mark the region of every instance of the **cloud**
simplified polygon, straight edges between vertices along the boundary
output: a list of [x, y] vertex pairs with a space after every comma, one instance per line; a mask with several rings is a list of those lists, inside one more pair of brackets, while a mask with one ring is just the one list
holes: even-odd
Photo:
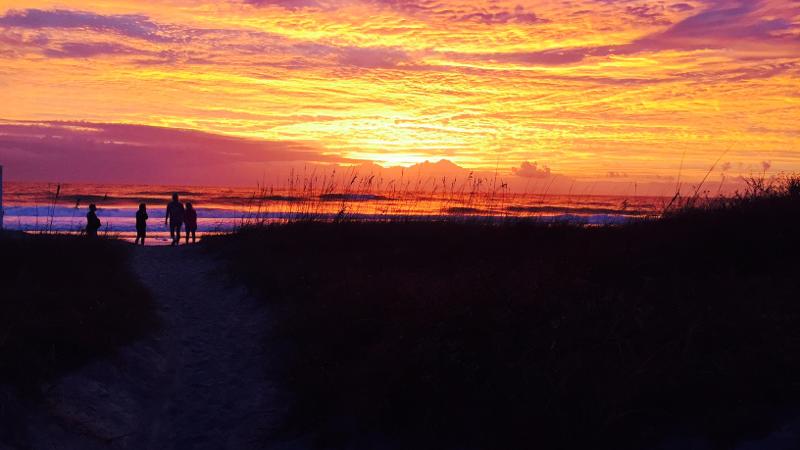
[[488, 25], [505, 24], [513, 23], [518, 24], [537, 24], [549, 22], [548, 20], [541, 18], [532, 12], [526, 11], [521, 5], [517, 5], [514, 10], [504, 10], [496, 12], [474, 12], [466, 14], [456, 18], [457, 21], [474, 21]]
[[87, 29], [98, 32], [110, 32], [129, 37], [155, 42], [168, 42], [174, 40], [164, 33], [164, 29], [143, 15], [103, 15], [90, 12], [57, 9], [53, 10], [27, 9], [25, 10], [11, 10], [0, 18], [0, 26], [29, 29], [61, 28], [66, 29]]
[[[496, 4], [484, 5], [451, 5], [445, 1], [423, 0], [362, 0], [362, 2], [381, 8], [388, 8], [405, 15], [426, 18], [435, 18], [451, 22], [471, 22], [492, 25], [518, 24], [529, 25], [545, 23], [550, 21], [526, 9], [521, 4], [509, 9]], [[315, 0], [242, 0], [247, 4], [259, 7], [278, 6], [293, 11], [304, 8], [318, 8], [330, 11], [335, 10], [341, 6], [359, 2]]]
[[636, 46], [651, 49], [736, 48], [738, 41], [769, 41], [778, 42], [785, 39], [774, 33], [788, 30], [793, 27], [792, 22], [787, 18], [800, 13], [800, 4], [794, 1], [794, 6], [786, 3], [777, 9], [764, 1], [724, 1], [714, 0], [711, 7], [688, 17], [663, 32], [645, 38], [635, 42]]
[[[47, 46], [50, 41], [49, 37], [43, 33], [39, 33], [32, 35], [22, 33], [14, 31], [0, 29], [0, 56], [4, 56], [12, 58], [21, 58], [25, 50], [34, 49], [39, 49]], [[20, 50], [24, 51], [21, 54]]]
[[319, 7], [321, 6], [316, 0], [245, 0], [245, 3], [260, 7], [269, 6], [279, 6], [290, 10], [294, 10], [304, 8]]
[[543, 165], [539, 167], [537, 162], [531, 163], [527, 161], [521, 163], [520, 168], [513, 168], [512, 173], [517, 176], [525, 178], [547, 178], [551, 176], [551, 169], [548, 167]]
[[408, 62], [409, 58], [407, 54], [401, 50], [393, 48], [379, 47], [370, 47], [366, 48], [352, 47], [348, 47], [343, 49], [335, 50], [339, 52], [338, 60], [340, 64], [364, 68], [393, 68], [404, 62]]
[[[2, 77], [7, 117], [138, 121], [142, 123], [183, 123], [209, 130], [321, 142], [334, 154], [386, 161], [414, 161], [445, 156], [479, 170], [494, 166], [494, 148], [508, 149], [506, 177], [523, 185], [540, 181], [510, 174], [512, 164], [524, 175], [520, 162], [535, 158], [558, 167], [552, 178], [585, 172], [603, 180], [610, 167], [639, 181], [650, 172], [677, 169], [682, 147], [695, 159], [713, 159], [735, 139], [758, 172], [761, 159], [780, 160], [788, 169], [800, 160], [792, 151], [797, 136], [793, 83], [800, 73], [797, 55], [797, 0], [579, 0], [548, 2], [514, 2], [502, 0], [234, 0], [225, 2], [115, 3], [104, 7], [68, 0], [59, 9], [0, 9], [0, 54], [6, 67]], [[530, 152], [533, 140], [560, 153]], [[67, 58], [97, 59], [87, 63]], [[647, 153], [647, 162], [634, 156]], [[665, 26], [650, 23], [663, 18]]]
[[649, 23], [653, 25], [669, 25], [671, 22], [666, 17], [664, 13], [664, 6], [660, 4], [658, 5], [654, 5], [642, 4], [644, 5], [630, 6], [626, 6], [626, 14], [635, 18], [635, 19]]
[[[428, 160], [405, 167], [399, 166], [383, 167], [372, 162], [366, 162], [362, 163], [357, 166], [357, 172], [362, 175], [379, 175], [387, 179], [392, 180], [399, 181], [403, 179], [413, 179], [433, 182], [437, 182], [443, 178], [451, 180], [466, 180], [471, 176], [475, 176], [475, 172], [460, 166], [447, 159], [441, 159], [435, 162], [428, 161]], [[483, 172], [481, 175], [490, 175]]]
[[[313, 42], [294, 42], [283, 35], [243, 30], [185, 28], [180, 26], [156, 23], [144, 15], [103, 15], [85, 11], [28, 9], [20, 11], [13, 10], [0, 17], [0, 30], [6, 29], [5, 33], [0, 33], [0, 42], [8, 42], [10, 48], [36, 49], [49, 58], [88, 58], [109, 55], [137, 55], [151, 57], [132, 61], [135, 65], [188, 64], [213, 64], [216, 56], [240, 55], [245, 56], [281, 55], [295, 57], [271, 64], [277, 67], [304, 69], [337, 65], [374, 69], [395, 67], [410, 60], [409, 56], [401, 49], [389, 47], [343, 47]], [[192, 42], [192, 46], [175, 45], [166, 50], [156, 51], [135, 48], [132, 42], [121, 43], [113, 42], [113, 36], [107, 36], [104, 42], [59, 41], [44, 34], [32, 39], [12, 30], [18, 29], [41, 30], [48, 33], [52, 29], [69, 29], [119, 35], [160, 43], [181, 44]], [[317, 4], [306, 0], [252, 0], [260, 6], [272, 4], [292, 9]]]
[[677, 3], [669, 6], [669, 9], [676, 12], [683, 12], [693, 10], [694, 8], [693, 6], [687, 3]]
[[81, 43], [70, 42], [61, 44], [56, 49], [45, 49], [44, 54], [49, 57], [58, 58], [87, 58], [102, 55], [118, 55], [143, 54], [143, 52], [128, 46], [112, 43]]
[[465, 57], [471, 59], [487, 60], [504, 63], [509, 63], [552, 66], [565, 65], [577, 63], [590, 56], [606, 56], [614, 52], [614, 47], [610, 46], [603, 46], [599, 47], [581, 47], [556, 49], [533, 52], [490, 53], [467, 55], [450, 54], [450, 56], [460, 59]]
[[348, 159], [324, 154], [323, 149], [307, 144], [290, 141], [255, 140], [212, 134], [198, 131], [137, 125], [76, 122], [0, 122], [0, 157], [9, 172], [19, 179], [145, 183], [169, 183], [232, 184], [255, 183], [270, 164], [300, 161], [327, 163], [352, 162]]
[[[576, 64], [590, 57], [606, 57], [612, 55], [632, 55], [647, 52], [655, 52], [671, 50], [729, 49], [738, 47], [745, 41], [763, 44], [770, 41], [775, 44], [783, 42], [791, 49], [796, 47], [796, 40], [780, 34], [792, 30], [795, 25], [787, 18], [800, 13], [800, 2], [795, 2], [795, 6], [783, 6], [783, 18], [775, 10], [761, 9], [764, 3], [757, 1], [741, 1], [733, 2], [712, 0], [711, 6], [676, 23], [666, 29], [620, 45], [585, 46], [557, 48], [531, 52], [507, 52], [464, 54], [451, 53], [447, 55], [457, 60], [482, 60], [518, 64], [556, 66]], [[626, 6], [626, 14], [643, 20], [654, 21], [658, 24], [666, 25], [670, 22], [662, 15], [663, 5]], [[679, 11], [690, 11], [695, 9], [687, 4], [676, 4]], [[771, 58], [770, 53], [763, 58]]]

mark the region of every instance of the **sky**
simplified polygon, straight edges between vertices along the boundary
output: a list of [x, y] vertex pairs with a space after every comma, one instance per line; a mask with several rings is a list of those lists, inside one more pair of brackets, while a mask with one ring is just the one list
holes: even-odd
[[701, 180], [713, 166], [712, 179], [800, 171], [800, 0], [322, 0], [14, 1], [0, 0], [0, 159], [8, 179], [227, 184], [247, 184], [298, 167], [361, 167], [372, 170], [393, 167], [438, 167], [444, 174], [497, 173], [516, 187], [552, 178], [611, 186], [675, 184], [676, 179]]

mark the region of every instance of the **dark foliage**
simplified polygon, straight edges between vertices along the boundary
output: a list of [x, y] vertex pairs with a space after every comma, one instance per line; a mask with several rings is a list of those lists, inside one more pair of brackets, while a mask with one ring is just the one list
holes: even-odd
[[380, 435], [400, 448], [621, 448], [652, 444], [676, 430], [708, 436], [722, 446], [770, 424], [782, 407], [800, 401], [800, 276], [800, 198], [789, 189], [769, 195], [752, 196], [674, 213], [665, 218], [617, 227], [547, 226], [521, 223], [492, 226], [464, 223], [301, 223], [242, 231], [235, 236], [213, 238], [207, 243], [230, 257], [232, 271], [252, 285], [280, 314], [279, 336], [291, 346], [283, 378], [297, 399], [290, 425], [297, 432], [316, 434], [320, 447], [346, 447], [368, 435]]
[[62, 236], [33, 236], [0, 232], [0, 381], [31, 392], [43, 381], [94, 358], [108, 353], [139, 336], [155, 325], [155, 315], [149, 295], [134, 277], [127, 264], [127, 246], [119, 242]]

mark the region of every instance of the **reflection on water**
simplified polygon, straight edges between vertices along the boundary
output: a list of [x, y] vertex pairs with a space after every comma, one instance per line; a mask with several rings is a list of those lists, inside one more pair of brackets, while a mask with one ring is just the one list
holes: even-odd
[[168, 238], [163, 222], [166, 205], [172, 192], [179, 192], [182, 201], [192, 202], [199, 212], [198, 231], [202, 233], [228, 232], [244, 224], [308, 218], [331, 220], [346, 218], [356, 220], [378, 220], [401, 217], [411, 220], [426, 220], [444, 217], [488, 218], [535, 218], [539, 220], [561, 220], [592, 224], [620, 223], [635, 217], [659, 214], [669, 199], [657, 197], [573, 196], [487, 192], [420, 192], [395, 190], [383, 192], [342, 191], [304, 189], [300, 190], [256, 190], [251, 188], [132, 185], [70, 184], [57, 185], [44, 183], [7, 183], [5, 187], [5, 224], [6, 228], [33, 231], [79, 232], [84, 225], [87, 204], [96, 203], [105, 232], [132, 239], [135, 228], [135, 212], [139, 203], [147, 203], [150, 217], [148, 224], [151, 243], [166, 242]]

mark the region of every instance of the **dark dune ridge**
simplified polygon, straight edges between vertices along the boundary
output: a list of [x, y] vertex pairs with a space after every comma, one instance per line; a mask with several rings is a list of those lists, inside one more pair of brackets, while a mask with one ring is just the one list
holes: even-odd
[[15, 232], [0, 231], [0, 350], [0, 382], [25, 390], [34, 389], [38, 384], [99, 356], [111, 353], [118, 347], [151, 330], [155, 325], [155, 315], [149, 295], [132, 274], [127, 263], [129, 247], [120, 242], [64, 236], [27, 235]]
[[589, 228], [562, 224], [510, 223], [499, 226], [457, 222], [322, 223], [308, 222], [243, 230], [232, 236], [211, 238], [207, 245], [229, 259], [232, 275], [246, 282], [278, 311], [276, 342], [289, 346], [282, 380], [296, 398], [285, 432], [314, 435], [320, 446], [346, 448], [373, 435], [382, 448], [646, 448], [677, 432], [707, 438], [722, 448], [771, 428], [782, 413], [800, 402], [800, 305], [797, 301], [800, 242], [800, 183], [794, 178], [779, 186], [757, 186], [745, 195], [672, 211], [662, 219], [635, 221], [623, 226]]

